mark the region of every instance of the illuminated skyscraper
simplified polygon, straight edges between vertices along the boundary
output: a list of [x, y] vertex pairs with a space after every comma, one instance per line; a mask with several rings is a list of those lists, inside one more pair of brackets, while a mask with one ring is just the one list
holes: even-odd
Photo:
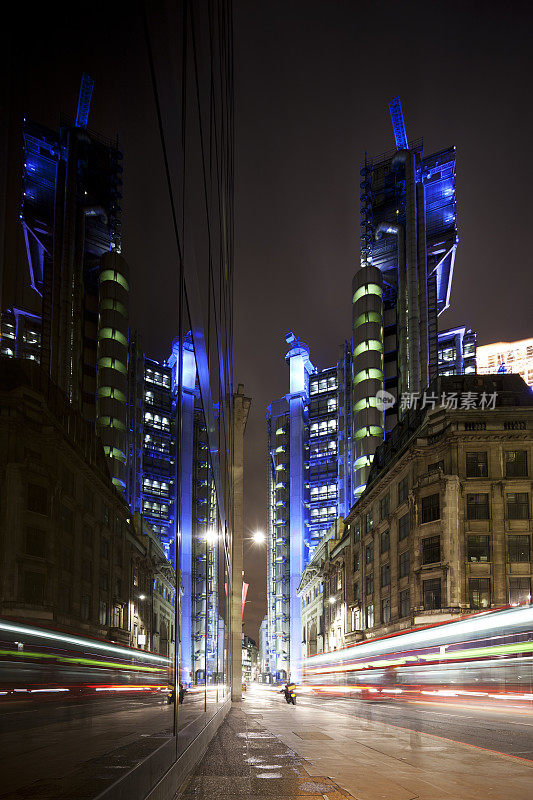
[[400, 419], [398, 403], [381, 402], [376, 393], [383, 389], [396, 401], [405, 393], [421, 393], [439, 373], [438, 340], [438, 317], [449, 305], [455, 256], [458, 240], [455, 209], [455, 148], [451, 147], [424, 157], [422, 140], [408, 142], [399, 97], [389, 104], [397, 150], [372, 158], [366, 158], [361, 169], [361, 267], [353, 280], [353, 421], [354, 501], [364, 490], [375, 448]]

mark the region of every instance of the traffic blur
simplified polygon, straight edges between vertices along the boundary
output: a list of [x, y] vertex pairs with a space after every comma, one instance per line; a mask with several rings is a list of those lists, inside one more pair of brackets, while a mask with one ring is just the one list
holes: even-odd
[[60, 694], [77, 697], [124, 693], [163, 693], [172, 682], [171, 664], [169, 659], [146, 651], [121, 646], [108, 641], [88, 638], [67, 634], [60, 631], [0, 620], [0, 696], [13, 698], [24, 697], [48, 699]]
[[319, 654], [305, 658], [301, 691], [318, 695], [351, 697], [363, 700], [402, 700], [463, 698], [469, 701], [533, 703], [533, 606], [529, 605], [477, 614], [459, 620], [412, 630], [360, 643], [331, 652]]

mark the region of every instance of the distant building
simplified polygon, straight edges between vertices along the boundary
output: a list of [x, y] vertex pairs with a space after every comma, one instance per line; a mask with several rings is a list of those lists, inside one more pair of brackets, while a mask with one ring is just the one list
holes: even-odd
[[243, 682], [248, 683], [257, 680], [258, 672], [258, 648], [256, 642], [247, 635], [243, 635], [242, 644], [242, 678]]
[[476, 344], [477, 334], [473, 331], [464, 327], [459, 327], [438, 332], [438, 353], [439, 375], [452, 375], [471, 374], [476, 372]]
[[258, 659], [258, 663], [260, 680], [266, 683], [270, 682], [269, 656], [268, 635], [268, 616], [265, 615], [259, 628]]
[[501, 372], [519, 374], [529, 387], [533, 387], [533, 338], [511, 342], [501, 342], [492, 344], [482, 345], [477, 348], [478, 356], [478, 374], [491, 374]]

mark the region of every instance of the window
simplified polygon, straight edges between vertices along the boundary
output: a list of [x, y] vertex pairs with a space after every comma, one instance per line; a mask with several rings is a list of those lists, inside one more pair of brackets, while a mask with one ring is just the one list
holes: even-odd
[[69, 571], [72, 569], [72, 549], [64, 546], [61, 550], [61, 565], [62, 569]]
[[105, 526], [108, 527], [110, 526], [110, 512], [109, 507], [106, 503], [102, 503], [102, 521]]
[[120, 544], [116, 544], [115, 555], [115, 564], [118, 566], [122, 566], [123, 562], [123, 557], [122, 548]]
[[441, 582], [440, 578], [423, 581], [423, 604], [425, 610], [441, 609]]
[[470, 578], [469, 583], [469, 597], [470, 607], [478, 609], [487, 608], [490, 606], [490, 578]]
[[82, 559], [82, 579], [86, 581], [92, 581], [92, 562], [87, 559]]
[[440, 536], [433, 536], [422, 539], [422, 563], [425, 564], [440, 562], [441, 558], [440, 551]]
[[372, 573], [366, 576], [365, 594], [368, 595], [372, 594], [374, 589], [373, 575]]
[[409, 589], [405, 589], [400, 592], [400, 603], [399, 601], [400, 609], [400, 617], [406, 617], [410, 615], [410, 594]]
[[102, 626], [107, 624], [107, 602], [103, 601], [100, 601], [99, 606], [99, 622]]
[[45, 597], [45, 573], [27, 571], [24, 573], [23, 590], [24, 601], [33, 604], [43, 604]]
[[398, 484], [398, 505], [406, 500], [407, 500], [408, 494], [408, 476], [405, 476]]
[[472, 520], [484, 520], [489, 519], [490, 515], [489, 508], [489, 497], [488, 493], [477, 493], [473, 494], [467, 494], [467, 519]]
[[121, 579], [117, 577], [116, 579], [115, 577], [115, 597], [119, 599], [122, 597], [122, 583]]
[[84, 486], [83, 499], [83, 507], [84, 511], [92, 512], [94, 507], [94, 496], [92, 490], [88, 486]]
[[474, 536], [468, 536], [467, 543], [467, 560], [470, 562], [490, 562], [490, 541], [489, 536], [481, 535], [476, 535]]
[[360, 585], [358, 581], [353, 584], [353, 602], [355, 603], [359, 603], [360, 601]]
[[44, 515], [48, 514], [48, 493], [46, 487], [37, 484], [29, 483], [28, 485], [27, 498], [27, 509], [32, 512], [39, 513]]
[[87, 525], [83, 525], [83, 544], [88, 547], [92, 548], [92, 532], [91, 528]]
[[526, 477], [528, 473], [527, 466], [527, 450], [519, 450], [515, 451], [505, 451], [505, 477]]
[[388, 530], [381, 533], [380, 540], [380, 549], [381, 553], [389, 552], [390, 546], [390, 534]]
[[360, 540], [360, 536], [361, 530], [360, 521], [358, 520], [354, 522], [354, 544], [357, 544]]
[[89, 620], [90, 614], [90, 596], [86, 594], [81, 596], [81, 604], [80, 608], [81, 614], [81, 620], [85, 621]]
[[100, 574], [100, 587], [103, 591], [107, 591], [109, 587], [109, 580], [108, 573], [104, 572]]
[[422, 498], [421, 511], [421, 522], [426, 523], [440, 519], [440, 502], [439, 493]]
[[387, 493], [380, 501], [380, 520], [385, 520], [389, 513], [390, 501], [390, 497]]
[[109, 559], [109, 541], [106, 537], [102, 537], [101, 542], [101, 557], [105, 559]]
[[487, 451], [481, 452], [466, 452], [466, 477], [488, 477], [488, 464]]
[[373, 527], [373, 516], [372, 511], [371, 511], [366, 514], [365, 521], [365, 527], [366, 533], [368, 533], [372, 531]]
[[59, 610], [64, 613], [70, 613], [70, 589], [68, 585], [60, 585], [59, 590], [59, 595], [58, 600]]
[[358, 571], [360, 567], [360, 557], [359, 553], [355, 553], [353, 557], [353, 571], [354, 573]]
[[386, 624], [390, 622], [391, 616], [391, 605], [390, 598], [384, 598], [381, 603], [381, 618], [383, 623]]
[[526, 563], [530, 561], [530, 539], [529, 535], [507, 535], [508, 557], [509, 562], [518, 563]]
[[405, 577], [409, 574], [410, 570], [410, 552], [407, 550], [400, 554], [399, 561], [399, 577], [401, 578]]
[[366, 545], [365, 552], [365, 563], [368, 564], [372, 563], [374, 554], [373, 551], [373, 543], [369, 543], [371, 544]]
[[387, 563], [381, 566], [381, 587], [390, 586], [390, 564]]
[[401, 541], [409, 536], [409, 514], [405, 514], [399, 519], [398, 524], [398, 536], [400, 541]]
[[366, 607], [366, 628], [370, 628], [374, 626], [374, 604], [371, 604]]
[[530, 578], [526, 577], [518, 578], [509, 578], [509, 603], [512, 604], [529, 603], [531, 599], [531, 585]]
[[342, 588], [342, 570], [338, 569], [337, 573], [336, 586], [337, 591], [341, 590]]
[[36, 557], [42, 558], [46, 558], [46, 533], [40, 529], [32, 527], [28, 527], [26, 530], [26, 554]]
[[74, 530], [74, 516], [72, 510], [65, 505], [61, 503], [60, 510], [60, 525], [63, 531], [69, 534], [72, 534]]
[[[117, 628], [123, 628], [123, 611], [122, 606], [117, 604], [113, 609], [113, 626]], [[154, 616], [154, 627], [157, 627], [157, 613]]]
[[73, 497], [75, 493], [75, 485], [74, 476], [72, 472], [67, 468], [63, 467], [61, 475], [61, 479], [63, 491]]
[[529, 519], [529, 494], [524, 492], [525, 493], [507, 493], [506, 495], [507, 515], [508, 519]]
[[444, 472], [444, 462], [445, 461], [441, 460], [432, 464], [428, 465], [428, 473], [436, 472], [440, 471]]

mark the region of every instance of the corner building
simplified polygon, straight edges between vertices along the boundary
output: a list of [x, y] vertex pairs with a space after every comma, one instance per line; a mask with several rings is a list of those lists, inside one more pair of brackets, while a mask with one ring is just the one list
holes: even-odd
[[[437, 394], [459, 395], [470, 392], [478, 397], [495, 394], [495, 408], [433, 408], [408, 412], [391, 436], [378, 448], [365, 492], [345, 520], [344, 540], [348, 548], [342, 561], [346, 591], [346, 624], [344, 644], [424, 624], [443, 621], [476, 610], [526, 602], [531, 600], [531, 475], [533, 452], [533, 398], [528, 388], [518, 376], [481, 376], [443, 377], [431, 386]], [[328, 581], [324, 589], [325, 596], [335, 591]]]

